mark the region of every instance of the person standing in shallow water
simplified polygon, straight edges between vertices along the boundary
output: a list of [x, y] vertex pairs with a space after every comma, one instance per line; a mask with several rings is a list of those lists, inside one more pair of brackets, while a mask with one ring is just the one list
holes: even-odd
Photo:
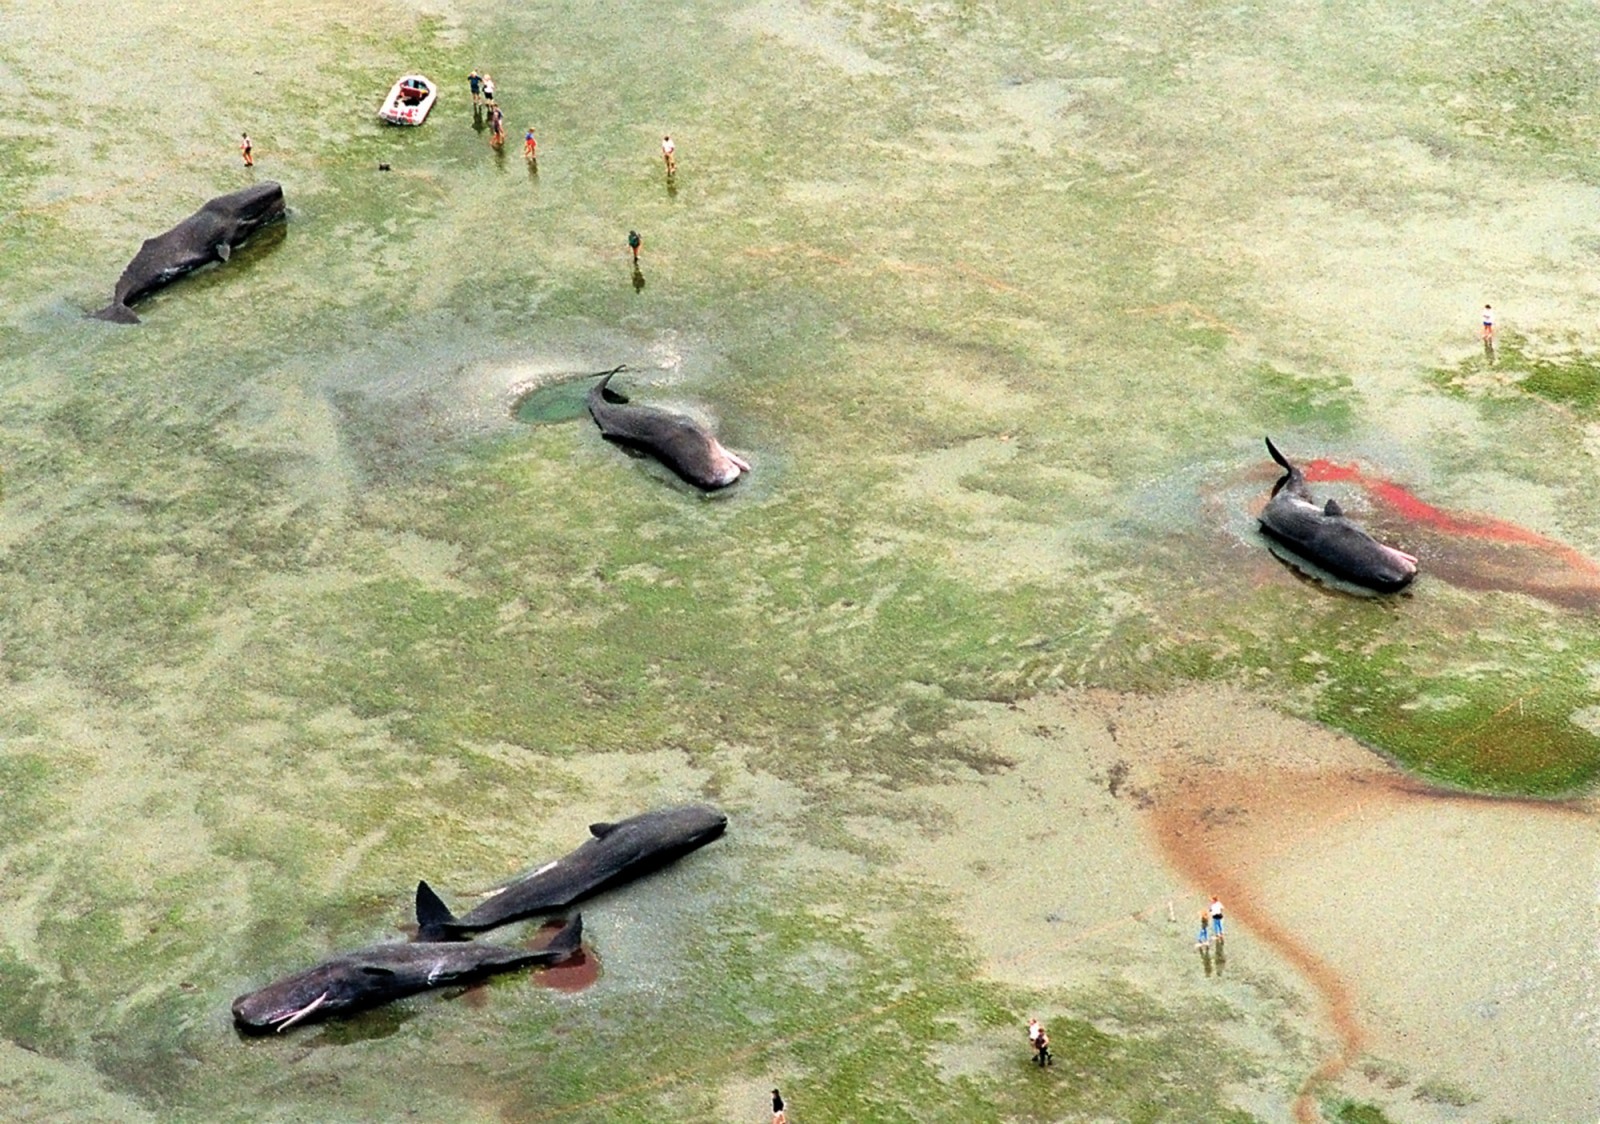
[[1028, 1022], [1028, 1038], [1030, 1049], [1033, 1053], [1035, 1063], [1041, 1066], [1049, 1064], [1048, 1036], [1043, 1027], [1036, 1018], [1030, 1018]]
[[637, 267], [639, 259], [639, 253], [642, 243], [641, 237], [636, 230], [630, 230], [627, 237], [627, 244], [631, 252], [633, 264]]
[[1219, 898], [1213, 895], [1210, 902], [1209, 909], [1211, 928], [1215, 938], [1220, 941], [1223, 936], [1223, 907]]
[[481, 91], [482, 77], [475, 69], [469, 73], [468, 78], [469, 86], [471, 93], [473, 105], [476, 107], [482, 105], [482, 98]]
[[784, 1100], [779, 1090], [775, 1087], [772, 1091], [772, 1109], [773, 1115], [772, 1124], [787, 1124], [787, 1120]]
[[675, 145], [669, 135], [664, 135], [661, 147], [667, 174], [670, 178], [675, 175], [676, 168], [675, 151]]
[[253, 156], [253, 144], [246, 131], [241, 134], [240, 150], [242, 154], [244, 165], [248, 167], [253, 167], [254, 163]]

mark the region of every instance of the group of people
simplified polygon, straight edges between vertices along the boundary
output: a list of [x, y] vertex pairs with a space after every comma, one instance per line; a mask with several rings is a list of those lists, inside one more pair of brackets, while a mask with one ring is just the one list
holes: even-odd
[[[1213, 894], [1208, 905], [1200, 910], [1197, 949], [1208, 955], [1214, 943], [1220, 946], [1224, 935], [1224, 914], [1223, 903]], [[1030, 1017], [1027, 1024], [1027, 1035], [1034, 1063], [1042, 1067], [1053, 1065], [1048, 1033], [1037, 1018]]]
[[1199, 925], [1196, 948], [1207, 952], [1214, 942], [1221, 944], [1223, 937], [1223, 905], [1217, 897], [1213, 896], [1208, 906], [1200, 910]]
[[[475, 110], [487, 107], [491, 146], [498, 148], [502, 146], [505, 138], [503, 112], [496, 100], [492, 76], [481, 74], [474, 69], [467, 75]], [[663, 135], [661, 148], [667, 175], [671, 179], [676, 173], [676, 147], [670, 135]], [[537, 161], [537, 143], [534, 127], [528, 126], [524, 135], [524, 157], [531, 163]]]
[[1028, 1024], [1028, 1040], [1034, 1055], [1034, 1063], [1042, 1067], [1052, 1065], [1053, 1061], [1049, 1048], [1049, 1036], [1038, 1020], [1030, 1017]]
[[[474, 69], [467, 77], [475, 111], [487, 107], [491, 147], [500, 148], [504, 145], [505, 135], [503, 110], [496, 101], [493, 79], [489, 74], [481, 74]], [[670, 135], [664, 135], [661, 146], [667, 177], [674, 178], [676, 171], [676, 147]], [[531, 125], [525, 130], [523, 156], [531, 163], [537, 162], [537, 142], [534, 129]], [[253, 145], [247, 133], [242, 133], [240, 147], [245, 166], [254, 166]], [[407, 103], [414, 104], [426, 91], [408, 89], [402, 92], [416, 95]], [[634, 258], [637, 263], [637, 244], [629, 240], [634, 249]]]
[[[498, 148], [504, 145], [505, 135], [503, 111], [496, 100], [493, 80], [490, 75], [480, 74], [475, 69], [468, 74], [468, 81], [475, 112], [487, 106], [491, 146]], [[525, 155], [532, 159], [530, 148], [532, 140], [532, 130], [530, 126], [525, 139]]]
[[468, 76], [468, 81], [475, 107], [495, 106], [495, 91], [492, 77], [485, 75], [481, 75], [474, 69]]

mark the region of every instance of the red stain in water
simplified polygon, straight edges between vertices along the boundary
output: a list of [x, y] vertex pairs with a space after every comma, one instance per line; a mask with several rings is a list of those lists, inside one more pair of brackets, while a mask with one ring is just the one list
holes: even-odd
[[1317, 459], [1302, 468], [1307, 481], [1348, 483], [1362, 488], [1380, 512], [1406, 524], [1388, 528], [1408, 541], [1396, 544], [1420, 556], [1424, 572], [1465, 588], [1521, 592], [1570, 608], [1600, 610], [1600, 565], [1570, 546], [1513, 523], [1486, 516], [1450, 512], [1426, 503], [1405, 487], [1388, 480], [1368, 476], [1358, 468]]
[[532, 980], [536, 985], [564, 992], [574, 992], [583, 990], [595, 983], [600, 975], [600, 962], [597, 955], [585, 946], [565, 961], [533, 973]]
[[[564, 992], [575, 992], [583, 990], [596, 982], [600, 974], [600, 961], [598, 955], [585, 943], [571, 956], [557, 964], [534, 971], [530, 975], [532, 982], [539, 986]], [[540, 935], [547, 941], [566, 924], [564, 918], [544, 923], [540, 930]]]
[[1402, 486], [1391, 481], [1367, 476], [1354, 466], [1341, 466], [1321, 459], [1310, 462], [1305, 472], [1308, 481], [1325, 482], [1351, 482], [1361, 487], [1376, 501], [1407, 520], [1428, 526], [1447, 534], [1481, 538], [1533, 547], [1569, 557], [1570, 561], [1592, 572], [1600, 573], [1600, 567], [1571, 548], [1515, 524], [1482, 516], [1452, 514], [1427, 503]]

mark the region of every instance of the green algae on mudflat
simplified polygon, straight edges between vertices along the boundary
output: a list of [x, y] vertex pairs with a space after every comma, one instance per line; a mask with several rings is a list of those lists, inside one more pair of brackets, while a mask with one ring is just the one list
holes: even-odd
[[1581, 350], [1549, 350], [1531, 351], [1525, 339], [1512, 333], [1503, 333], [1497, 343], [1492, 358], [1476, 355], [1459, 363], [1455, 369], [1441, 369], [1434, 372], [1433, 381], [1442, 388], [1457, 393], [1468, 393], [1471, 387], [1488, 388], [1491, 400], [1504, 394], [1507, 387], [1572, 412], [1576, 421], [1590, 421], [1600, 414], [1600, 360]]
[[[0, 292], [32, 317], [4, 327], [7, 416], [3, 653], [10, 684], [66, 679], [79, 693], [1, 702], [18, 720], [60, 717], [8, 772], [6, 873], [25, 903], [0, 978], [0, 1028], [106, 1077], [172, 1119], [320, 1117], [356, 1106], [454, 1118], [575, 1109], [576, 1119], [726, 1119], [694, 1076], [798, 1071], [802, 1102], [840, 1119], [940, 1111], [967, 1121], [1050, 1114], [1061, 1087], [1034, 1080], [998, 989], [975, 978], [932, 901], [839, 877], [786, 883], [783, 853], [752, 862], [751, 879], [794, 910], [710, 910], [705, 934], [674, 926], [691, 960], [595, 1014], [589, 999], [525, 1002], [510, 982], [490, 988], [486, 1007], [417, 1003], [344, 1026], [246, 1046], [229, 1038], [226, 1002], [265, 972], [394, 931], [422, 867], [493, 871], [519, 857], [517, 825], [560, 806], [544, 776], [589, 750], [678, 746], [695, 761], [747, 744], [754, 767], [799, 785], [829, 822], [867, 787], [1005, 767], [1003, 758], [942, 740], [963, 698], [1010, 699], [1065, 683], [1146, 688], [1224, 676], [1428, 763], [1515, 697], [1548, 733], [1583, 695], [1581, 626], [1570, 657], [1519, 649], [1524, 670], [1465, 673], [1494, 640], [1463, 644], [1436, 620], [1417, 630], [1418, 660], [1395, 648], [1404, 623], [1359, 603], [1329, 645], [1305, 635], [1321, 597], [1235, 594], [1220, 566], [1203, 570], [1194, 599], [1227, 603], [1228, 625], [1173, 603], [1189, 555], [1113, 531], [1131, 482], [1209, 457], [1270, 423], [1354, 432], [1390, 403], [1311, 346], [1275, 353], [1276, 307], [1248, 296], [1252, 267], [1207, 236], [1248, 221], [1256, 200], [1307, 191], [1383, 210], [1417, 197], [1417, 183], [1368, 172], [1369, 133], [1441, 132], [1454, 159], [1499, 155], [1449, 124], [1483, 110], [1501, 137], [1534, 125], [1580, 130], [1584, 39], [1559, 12], [1554, 31], [1432, 12], [1415, 32], [1260, 12], [914, 10], [844, 4], [816, 34], [782, 37], [784, 6], [642, 10], [615, 26], [587, 9], [480, 17], [352, 22], [337, 4], [231, 8], [207, 25], [200, 61], [170, 55], [165, 11], [137, 0], [117, 20], [0, 47], [30, 62], [35, 141], [0, 150], [0, 177], [28, 205], [0, 223]], [[699, 504], [576, 426], [491, 434], [450, 429], [453, 402], [361, 393], [403, 370], [420, 386], [541, 347], [562, 321], [602, 324], [641, 347], [692, 336], [716, 341], [713, 373], [687, 389], [726, 410], [768, 459], [723, 502]], [[1217, 1094], [1254, 1064], [1216, 1042], [1209, 1015], [1151, 1004], [1132, 1043], [1079, 1017], [1120, 1001], [1095, 992], [1015, 997], [1016, 1007], [1052, 1004], [1076, 1106], [1115, 1118], [1224, 1119]], [[161, 296], [136, 332], [76, 323], [71, 305], [103, 296], [138, 241], [244, 173], [217, 123], [248, 119], [264, 173], [285, 179], [292, 215], [278, 238]], [[488, 57], [515, 118], [536, 115], [548, 152], [537, 183], [493, 158], [469, 123], [460, 76]], [[1388, 90], [1397, 53], [1419, 85], [1476, 66], [1464, 108], [1431, 93], [1345, 133], [1351, 67]], [[1255, 133], [1233, 116], [1280, 66], [1334, 126]], [[383, 131], [370, 117], [394, 72], [417, 65], [447, 90], [425, 129]], [[103, 59], [126, 52], [175, 95], [101, 135], [125, 101]], [[1515, 787], [1517, 767], [1470, 737], [1445, 765], [1470, 783]], [[959, 1080], [946, 1080], [917, 1043], [970, 1048], [954, 1020], [1002, 1043]], [[664, 190], [653, 148], [659, 119], [687, 122], [678, 193]], [[827, 824], [794, 826], [794, 839], [877, 859], [886, 849]], [[933, 464], [939, 452], [1020, 433], [1015, 461]], [[978, 552], [1046, 528], [1025, 581]], [[841, 900], [886, 920], [884, 937], [806, 911]], [[621, 232], [645, 230], [648, 290], [629, 286]], [[1555, 65], [1544, 81], [1490, 60], [1531, 49]], [[1280, 65], [1217, 68], [1217, 41]], [[813, 63], [830, 33], [860, 74]], [[1526, 635], [1532, 624], [1504, 603], [1486, 610]], [[1425, 683], [1424, 668], [1447, 670], [1448, 698]], [[650, 789], [618, 782], [605, 795], [621, 803]], [[1311, 153], [1316, 183], [1283, 170]], [[101, 33], [146, 20], [107, 51]], [[99, 773], [72, 750], [105, 746]]]
[[1330, 1106], [1324, 1106], [1325, 1116], [1329, 1107], [1333, 1110], [1331, 1118], [1337, 1124], [1392, 1124], [1391, 1118], [1384, 1113], [1380, 1107], [1369, 1103], [1346, 1100], [1341, 1100]]
[[1241, 601], [1211, 588], [1171, 587], [1165, 604], [1169, 621], [1181, 621], [1193, 634], [1184, 639], [1136, 618], [1122, 623], [1120, 653], [1101, 662], [1098, 679], [1131, 690], [1166, 690], [1184, 682], [1218, 680], [1248, 684], [1273, 697], [1284, 710], [1349, 733], [1407, 769], [1452, 787], [1495, 794], [1564, 797], [1585, 792], [1600, 775], [1600, 739], [1579, 717], [1592, 703], [1593, 671], [1600, 649], [1569, 630], [1553, 635], [1546, 613], [1508, 596], [1471, 623], [1449, 622], [1456, 596], [1446, 587], [1426, 588], [1398, 601], [1319, 592], [1300, 582], [1274, 583]]

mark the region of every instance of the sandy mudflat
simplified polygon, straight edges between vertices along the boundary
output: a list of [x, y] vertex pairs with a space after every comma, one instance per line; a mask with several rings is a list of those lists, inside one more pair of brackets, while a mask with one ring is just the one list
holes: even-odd
[[[908, 872], [949, 893], [992, 977], [1034, 987], [1085, 987], [1108, 978], [1125, 978], [1170, 1003], [1220, 996], [1258, 1027], [1277, 1022], [1290, 1030], [1238, 1039], [1264, 1056], [1270, 1071], [1238, 1096], [1241, 1106], [1274, 1119], [1306, 1118], [1313, 1104], [1301, 1091], [1335, 1092], [1380, 1103], [1405, 1120], [1593, 1120], [1600, 1112], [1600, 1081], [1596, 1081], [1592, 952], [1598, 821], [1593, 808], [1469, 798], [1427, 791], [1348, 738], [1287, 718], [1232, 692], [1199, 689], [1152, 700], [1097, 693], [1056, 695], [987, 711], [962, 733], [1016, 763], [1011, 769], [958, 787], [932, 785], [907, 798], [938, 809], [944, 826], [901, 841]], [[1193, 915], [1211, 892], [1222, 896], [1230, 917], [1226, 970], [1208, 978], [1192, 948]]]

